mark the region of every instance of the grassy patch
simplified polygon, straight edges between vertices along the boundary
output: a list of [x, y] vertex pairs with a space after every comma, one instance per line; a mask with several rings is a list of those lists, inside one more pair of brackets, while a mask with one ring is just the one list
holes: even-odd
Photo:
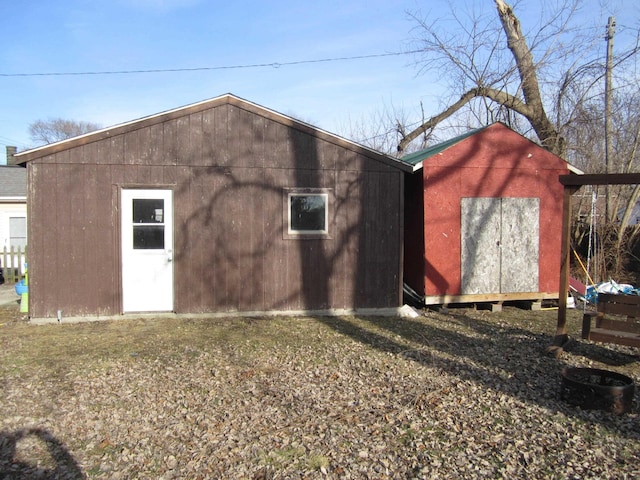
[[151, 319], [93, 322], [74, 324], [33, 326], [25, 323], [11, 323], [0, 328], [0, 343], [3, 347], [0, 356], [0, 372], [4, 375], [21, 375], [32, 369], [45, 370], [50, 376], [64, 374], [71, 366], [95, 369], [112, 362], [148, 358], [163, 358], [168, 361], [172, 358], [195, 357], [207, 351], [225, 350], [240, 363], [251, 364], [256, 356], [270, 349], [277, 349], [280, 344], [296, 349], [306, 341], [306, 337], [290, 327], [288, 319], [272, 319], [256, 320], [236, 319], [222, 320], [157, 318]]
[[272, 450], [268, 452], [262, 452], [259, 456], [261, 463], [275, 469], [281, 469], [288, 465], [301, 459], [306, 453], [304, 447], [296, 447], [291, 446]]

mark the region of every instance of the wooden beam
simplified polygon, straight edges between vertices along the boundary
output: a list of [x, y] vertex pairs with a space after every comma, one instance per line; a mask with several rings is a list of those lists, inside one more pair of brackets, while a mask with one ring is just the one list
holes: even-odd
[[422, 301], [427, 305], [448, 305], [453, 304], [476, 303], [505, 302], [524, 300], [525, 301], [531, 301], [555, 299], [559, 298], [558, 292], [518, 292], [516, 293], [501, 293], [479, 294], [442, 295], [424, 296]]
[[569, 283], [570, 247], [571, 212], [571, 197], [581, 186], [590, 185], [627, 185], [640, 184], [640, 173], [616, 174], [606, 174], [560, 175], [559, 180], [564, 186], [562, 241], [561, 250], [561, 262], [559, 286], [559, 304], [556, 333], [552, 343], [546, 351], [558, 357], [562, 353], [564, 344], [569, 340], [566, 325], [566, 303]]
[[559, 287], [558, 310], [558, 316], [556, 333], [552, 345], [549, 350], [557, 356], [557, 349], [561, 349], [568, 339], [566, 324], [567, 299], [569, 283], [570, 257], [571, 248], [570, 243], [571, 218], [572, 202], [572, 195], [578, 189], [564, 187], [562, 223], [561, 255]]

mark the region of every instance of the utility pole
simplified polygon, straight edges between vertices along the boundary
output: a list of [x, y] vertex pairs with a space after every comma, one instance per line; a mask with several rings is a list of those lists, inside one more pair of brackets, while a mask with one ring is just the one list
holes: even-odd
[[[615, 28], [615, 20], [613, 16], [608, 18], [607, 32], [605, 38], [607, 42], [606, 72], [605, 79], [605, 169], [605, 173], [610, 173], [611, 149], [611, 102], [612, 80], [613, 58], [613, 51]], [[610, 201], [609, 196], [609, 187], [605, 186], [605, 222], [610, 221], [609, 210]]]

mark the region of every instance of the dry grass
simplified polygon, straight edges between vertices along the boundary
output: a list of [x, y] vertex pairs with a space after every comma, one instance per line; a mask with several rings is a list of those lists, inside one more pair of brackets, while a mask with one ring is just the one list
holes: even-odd
[[[20, 320], [13, 305], [0, 310], [0, 375], [4, 397], [0, 407], [0, 478], [218, 478], [637, 478], [640, 474], [640, 427], [637, 392], [632, 413], [620, 416], [572, 407], [559, 400], [559, 372], [563, 366], [591, 366], [614, 370], [640, 381], [640, 363], [635, 350], [576, 341], [558, 360], [544, 354], [555, 329], [556, 311], [534, 312], [508, 307], [500, 314], [471, 309], [453, 309], [448, 315], [430, 312], [417, 319], [353, 318], [187, 319], [142, 319], [63, 325], [31, 326]], [[570, 332], [578, 336], [580, 312], [570, 311]]]

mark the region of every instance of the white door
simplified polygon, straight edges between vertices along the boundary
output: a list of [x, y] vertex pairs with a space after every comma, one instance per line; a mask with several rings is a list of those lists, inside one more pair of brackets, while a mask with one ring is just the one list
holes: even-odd
[[153, 190], [123, 189], [121, 200], [122, 264], [122, 302], [124, 312], [173, 311], [173, 207], [171, 190]]

